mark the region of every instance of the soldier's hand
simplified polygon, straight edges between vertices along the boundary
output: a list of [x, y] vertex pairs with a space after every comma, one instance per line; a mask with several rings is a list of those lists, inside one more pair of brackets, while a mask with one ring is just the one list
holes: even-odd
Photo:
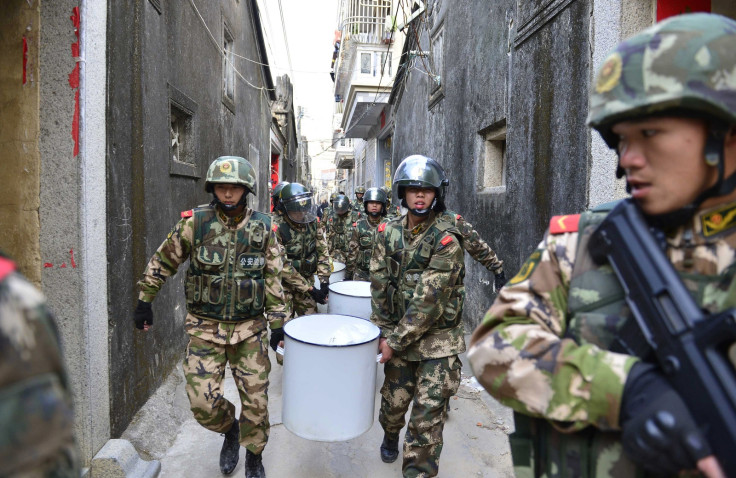
[[496, 274], [495, 273], [494, 282], [494, 286], [497, 293], [505, 284], [507, 282], [504, 271], [502, 269], [502, 271]]
[[394, 350], [387, 344], [387, 340], [384, 338], [379, 338], [379, 350], [382, 356], [379, 363], [386, 363], [392, 358], [394, 354]]
[[275, 329], [271, 329], [270, 344], [271, 348], [276, 352], [278, 345], [284, 341], [284, 335], [283, 328], [277, 328]]
[[153, 317], [152, 306], [150, 302], [139, 300], [136, 308], [134, 314], [134, 320], [136, 328], [141, 330], [145, 330], [147, 331], [153, 322]]
[[322, 293], [323, 293], [325, 298], [328, 297], [329, 293], [329, 281], [320, 281], [320, 289]]
[[309, 292], [310, 296], [319, 304], [323, 305], [327, 303], [325, 294], [323, 293], [321, 289], [317, 289], [313, 287], [309, 290]]
[[682, 399], [656, 367], [650, 364], [639, 362], [632, 367], [625, 385], [621, 406], [620, 417], [623, 449], [630, 459], [640, 466], [657, 474], [674, 475], [683, 470], [695, 470], [699, 460], [711, 455], [711, 450]]

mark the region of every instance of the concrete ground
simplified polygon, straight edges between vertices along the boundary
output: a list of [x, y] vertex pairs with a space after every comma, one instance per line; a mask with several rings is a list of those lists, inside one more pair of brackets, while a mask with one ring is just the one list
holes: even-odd
[[[204, 429], [192, 417], [186, 396], [181, 366], [167, 378], [165, 383], [141, 410], [121, 438], [131, 441], [143, 459], [157, 459], [161, 461], [161, 478], [222, 476], [219, 471], [219, 453], [223, 440], [222, 436]], [[281, 420], [282, 370], [272, 354], [273, 365], [269, 395], [269, 409], [271, 425], [270, 439], [263, 456], [264, 469], [270, 478], [294, 477], [319, 478], [337, 477], [376, 478], [401, 476], [401, 456], [394, 464], [385, 464], [380, 460], [379, 447], [384, 433], [376, 419], [368, 432], [349, 441], [330, 443], [306, 440], [296, 436], [286, 429]], [[448, 478], [461, 477], [514, 477], [507, 435], [514, 429], [511, 410], [500, 405], [478, 386], [463, 355], [463, 382], [457, 395], [451, 399], [451, 410], [444, 429], [444, 446], [441, 457], [439, 476]], [[237, 390], [228, 370], [225, 386], [225, 396], [240, 408]], [[231, 476], [244, 476], [245, 449], [241, 447], [240, 460], [236, 469]], [[376, 418], [380, 401], [378, 391], [383, 379], [382, 367], [379, 365], [376, 383]]]

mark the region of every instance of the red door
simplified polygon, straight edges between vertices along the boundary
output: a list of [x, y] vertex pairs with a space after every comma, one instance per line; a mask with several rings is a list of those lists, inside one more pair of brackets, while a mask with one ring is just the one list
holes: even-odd
[[711, 12], [711, 0], [657, 0], [657, 21], [663, 20], [669, 17], [685, 13], [702, 12]]

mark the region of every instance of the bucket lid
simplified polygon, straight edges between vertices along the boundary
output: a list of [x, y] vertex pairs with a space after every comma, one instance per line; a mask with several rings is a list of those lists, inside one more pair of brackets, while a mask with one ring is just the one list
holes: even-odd
[[343, 271], [346, 267], [345, 263], [344, 263], [337, 261], [333, 261], [333, 264], [332, 273], [335, 273]]
[[295, 318], [287, 323], [284, 328], [285, 335], [300, 342], [315, 345], [333, 347], [340, 347], [364, 344], [377, 338], [380, 334], [380, 329], [370, 322], [360, 318], [345, 315], [331, 314], [315, 314]]
[[369, 298], [371, 297], [370, 282], [366, 281], [343, 281], [335, 283], [329, 285], [329, 289], [331, 293], [353, 297]]

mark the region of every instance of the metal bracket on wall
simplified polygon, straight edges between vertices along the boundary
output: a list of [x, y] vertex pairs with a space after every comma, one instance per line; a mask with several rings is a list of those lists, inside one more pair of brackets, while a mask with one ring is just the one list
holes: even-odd
[[424, 3], [420, 0], [415, 0], [412, 6], [416, 6], [419, 8], [414, 9], [412, 14], [406, 20], [406, 21], [399, 25], [398, 30], [401, 31], [423, 12], [425, 11], [425, 7]]

